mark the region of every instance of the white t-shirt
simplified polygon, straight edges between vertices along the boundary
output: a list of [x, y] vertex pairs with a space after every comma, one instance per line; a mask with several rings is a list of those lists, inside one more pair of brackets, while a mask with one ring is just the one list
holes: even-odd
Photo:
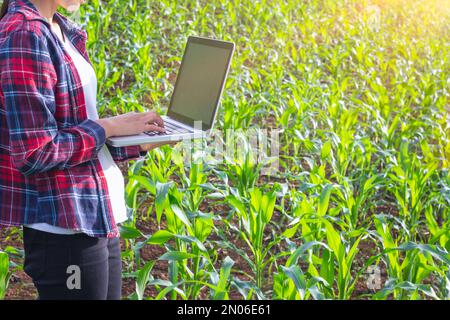
[[[114, 161], [106, 145], [104, 145], [97, 155], [106, 178], [112, 209], [116, 223], [127, 221], [127, 213], [125, 201], [125, 192], [124, 179], [120, 170]], [[94, 120], [99, 118], [96, 105], [97, 85], [97, 80], [95, 72], [91, 65], [89, 64], [66, 36], [64, 44], [66, 50], [71, 57], [81, 79], [86, 105], [88, 118]], [[26, 224], [27, 227], [46, 232], [61, 234], [72, 234], [81, 233], [80, 231], [76, 231], [55, 226], [45, 223]]]

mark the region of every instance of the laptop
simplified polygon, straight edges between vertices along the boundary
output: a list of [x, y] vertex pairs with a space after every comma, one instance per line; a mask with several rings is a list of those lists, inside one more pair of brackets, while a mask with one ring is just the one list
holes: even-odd
[[210, 133], [214, 124], [220, 100], [226, 80], [235, 46], [234, 43], [207, 38], [190, 36], [188, 39], [171, 98], [167, 114], [162, 117], [166, 131], [165, 133], [153, 131], [146, 132], [136, 135], [109, 137], [106, 142], [111, 146], [118, 147], [150, 143], [178, 141], [188, 139], [204, 138]]

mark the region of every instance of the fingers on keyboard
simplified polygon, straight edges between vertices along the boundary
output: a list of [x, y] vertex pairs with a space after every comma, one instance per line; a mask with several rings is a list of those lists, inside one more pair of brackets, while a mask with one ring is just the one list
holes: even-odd
[[159, 135], [166, 135], [167, 133], [155, 131], [146, 131], [148, 132], [143, 132], [146, 134], [150, 136]]
[[165, 121], [164, 125], [166, 132], [151, 131], [143, 132], [146, 134], [150, 136], [161, 135], [174, 134], [187, 133], [191, 132], [188, 130], [169, 123]]
[[165, 125], [166, 130], [169, 130], [174, 133], [187, 133], [190, 131], [188, 130], [183, 128], [166, 122]]

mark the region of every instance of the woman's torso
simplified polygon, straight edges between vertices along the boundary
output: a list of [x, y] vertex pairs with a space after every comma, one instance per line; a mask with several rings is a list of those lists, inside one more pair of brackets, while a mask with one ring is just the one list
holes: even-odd
[[[88, 117], [82, 84], [71, 57], [66, 53], [47, 23], [31, 5], [29, 1], [11, 0], [9, 13], [0, 21], [0, 76], [6, 70], [10, 70], [18, 55], [30, 56], [30, 59], [20, 61], [27, 66], [39, 70], [39, 74], [34, 73], [30, 74], [34, 81], [26, 80], [28, 88], [21, 90], [21, 84], [14, 79], [2, 80], [0, 95], [0, 223], [7, 226], [37, 223], [46, 223], [68, 229], [82, 231], [91, 236], [114, 237], [118, 235], [118, 230], [114, 220], [106, 180], [100, 162], [93, 153], [99, 152], [104, 142], [104, 133]], [[70, 134], [61, 135], [60, 148], [58, 152], [46, 154], [45, 164], [58, 163], [51, 170], [41, 169], [29, 174], [23, 174], [18, 168], [12, 155], [14, 148], [33, 153], [33, 144], [40, 142], [24, 138], [39, 136], [32, 131], [43, 131], [48, 136], [47, 126], [55, 136], [57, 131]], [[86, 50], [86, 33], [57, 13], [55, 19], [85, 60], [89, 61]], [[37, 103], [46, 111], [35, 113], [26, 111], [30, 98], [23, 94], [28, 90], [35, 92], [30, 109], [35, 108]], [[6, 109], [6, 105], [18, 102], [22, 112], [18, 115], [10, 112]], [[57, 158], [64, 156], [64, 152], [73, 152], [71, 161], [79, 161], [72, 166]], [[20, 42], [22, 35], [27, 39], [34, 39], [28, 43]], [[35, 168], [26, 163], [22, 163], [30, 172]], [[37, 121], [43, 126], [36, 128], [31, 125]], [[75, 153], [73, 147], [76, 142], [79, 149]], [[41, 58], [49, 60], [44, 64], [40, 63]], [[85, 162], [78, 159], [89, 159]], [[86, 150], [82, 147], [86, 142]]]
[[[97, 110], [97, 80], [95, 72], [91, 64], [81, 55], [62, 30], [57, 23], [52, 23], [52, 31], [56, 34], [63, 45], [65, 50], [71, 58], [78, 72], [83, 89], [85, 99], [87, 115], [88, 119], [96, 120], [99, 118]], [[116, 224], [123, 222], [127, 219], [126, 207], [124, 197], [125, 192], [123, 175], [118, 167], [115, 163], [106, 145], [104, 145], [98, 154], [98, 158], [102, 167], [107, 182], [111, 205]], [[63, 228], [45, 223], [37, 223], [26, 225], [31, 228], [42, 231], [59, 234], [73, 234], [82, 232]]]

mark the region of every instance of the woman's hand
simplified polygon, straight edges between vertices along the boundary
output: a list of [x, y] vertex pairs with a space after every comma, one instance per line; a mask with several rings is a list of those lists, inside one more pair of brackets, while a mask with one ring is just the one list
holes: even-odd
[[143, 113], [131, 112], [125, 114], [112, 117], [108, 118], [98, 119], [96, 122], [102, 126], [105, 130], [106, 138], [114, 136], [121, 136], [139, 134], [146, 131], [152, 131], [165, 132], [164, 123], [161, 117], [155, 112], [152, 111]]
[[173, 146], [180, 142], [181, 141], [172, 141], [168, 142], [161, 142], [145, 144], [140, 145], [141, 152], [142, 151], [149, 151], [153, 149], [157, 148], [164, 145], [168, 145]]

